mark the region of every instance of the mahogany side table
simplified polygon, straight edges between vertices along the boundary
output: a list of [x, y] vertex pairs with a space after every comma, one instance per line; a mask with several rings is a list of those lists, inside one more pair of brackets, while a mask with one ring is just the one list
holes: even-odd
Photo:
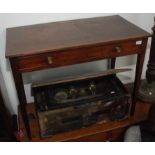
[[45, 24], [41, 24], [11, 28], [7, 28], [6, 41], [6, 56], [10, 61], [15, 83], [20, 105], [21, 112], [25, 125], [28, 136], [31, 138], [31, 134], [29, 126], [29, 122], [27, 114], [25, 93], [23, 84], [22, 73], [45, 69], [65, 66], [83, 63], [93, 61], [104, 59], [112, 59], [112, 67], [115, 67], [114, 63], [116, 58], [117, 57], [130, 55], [137, 54], [137, 61], [133, 94], [132, 103], [131, 115], [135, 114], [134, 113], [135, 107], [140, 81], [146, 48], [148, 38], [150, 34], [138, 27], [119, 16], [115, 14], [115, 16], [100, 17], [84, 19], [49, 23]]

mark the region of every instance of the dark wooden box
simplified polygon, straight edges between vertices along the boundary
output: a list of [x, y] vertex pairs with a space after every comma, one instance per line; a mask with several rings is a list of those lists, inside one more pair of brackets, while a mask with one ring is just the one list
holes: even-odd
[[101, 73], [89, 74], [78, 77], [72, 77], [57, 81], [47, 83], [35, 84], [32, 85], [32, 90], [34, 95], [36, 108], [38, 116], [40, 127], [41, 137], [49, 137], [54, 134], [89, 126], [95, 123], [105, 123], [111, 121], [119, 121], [128, 118], [130, 111], [131, 104], [130, 99], [130, 95], [122, 83], [115, 74], [105, 76], [105, 73]]

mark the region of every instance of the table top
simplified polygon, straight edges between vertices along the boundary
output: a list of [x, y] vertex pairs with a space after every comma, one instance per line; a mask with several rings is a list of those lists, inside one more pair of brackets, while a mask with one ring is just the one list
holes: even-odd
[[145, 31], [133, 24], [118, 15], [113, 16], [98, 17], [92, 18], [82, 19], [56, 22], [41, 24], [26, 26], [16, 27], [7, 29], [6, 38], [6, 57], [10, 58], [13, 57], [23, 56], [56, 51], [65, 50], [75, 48], [80, 48], [84, 47], [97, 45], [111, 43], [118, 41], [134, 39], [150, 37], [149, 33]]

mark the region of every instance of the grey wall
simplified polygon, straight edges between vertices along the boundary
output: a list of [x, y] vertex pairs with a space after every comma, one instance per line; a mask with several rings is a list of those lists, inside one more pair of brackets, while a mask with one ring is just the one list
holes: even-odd
[[[5, 42], [6, 28], [11, 27], [26, 25], [41, 23], [64, 20], [82, 18], [98, 16], [112, 15], [110, 14], [101, 13], [99, 14], [92, 13], [90, 14], [66, 14], [60, 13], [62, 14], [0, 14], [0, 68], [0, 85], [2, 89], [5, 99], [7, 107], [9, 108], [12, 113], [17, 113], [17, 109], [18, 101], [16, 92], [9, 63], [7, 59], [6, 61], [5, 54]], [[76, 72], [77, 74], [82, 73], [86, 71], [91, 71], [102, 70], [106, 68], [106, 62], [101, 61], [99, 62], [92, 63], [84, 66], [83, 65], [62, 69], [52, 71], [47, 71], [43, 73], [39, 73], [31, 74], [24, 75], [25, 89], [26, 89], [27, 99], [29, 103], [33, 100], [30, 96], [30, 83], [42, 76], [40, 75], [47, 75], [43, 77], [46, 79], [48, 77], [54, 76], [56, 78], [60, 76], [63, 76], [75, 73]], [[122, 16], [135, 24], [148, 31], [151, 32], [151, 28], [153, 25], [153, 16], [155, 16], [155, 14], [119, 14]], [[134, 66], [135, 62], [135, 57], [131, 56], [133, 57], [123, 58], [119, 58], [117, 62], [117, 66], [119, 67], [124, 66]], [[149, 52], [148, 51], [147, 56], [146, 55], [145, 64], [143, 72], [143, 78], [145, 75], [146, 65], [148, 57]], [[132, 75], [132, 77], [134, 73], [133, 71]], [[148, 45], [148, 50], [149, 51], [149, 47]]]

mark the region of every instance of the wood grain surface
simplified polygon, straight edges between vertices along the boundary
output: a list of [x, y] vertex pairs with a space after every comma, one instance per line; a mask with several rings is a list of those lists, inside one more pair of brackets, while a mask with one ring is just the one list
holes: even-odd
[[13, 57], [17, 56], [30, 55], [38, 53], [42, 53], [61, 50], [75, 48], [105, 44], [113, 42], [117, 40], [117, 42], [123, 40], [128, 40], [137, 38], [145, 38], [151, 35], [150, 34], [138, 27], [117, 15], [112, 16], [91, 18], [75, 20], [57, 22], [27, 26], [18, 27], [12, 28], [7, 28], [6, 41], [6, 57]]

